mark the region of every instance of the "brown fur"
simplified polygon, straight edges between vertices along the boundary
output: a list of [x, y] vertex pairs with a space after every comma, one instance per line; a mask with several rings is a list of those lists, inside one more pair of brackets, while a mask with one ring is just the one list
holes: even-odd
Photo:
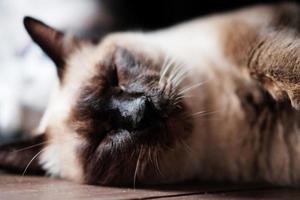
[[[223, 40], [226, 53], [228, 57], [232, 59], [235, 64], [240, 67], [246, 67], [252, 77], [253, 77], [262, 83], [269, 92], [277, 99], [285, 99], [286, 94], [289, 96], [293, 106], [297, 109], [299, 109], [299, 88], [298, 84], [300, 80], [299, 73], [300, 60], [299, 59], [300, 50], [298, 35], [299, 35], [298, 31], [300, 16], [300, 9], [295, 6], [283, 4], [269, 9], [273, 10], [271, 16], [266, 20], [259, 23], [256, 21], [252, 23], [251, 18], [248, 23], [245, 23], [245, 18], [250, 17], [242, 14], [241, 12], [239, 18], [233, 18], [230, 22], [223, 27], [229, 31], [225, 32]], [[234, 29], [230, 28], [234, 25]], [[261, 17], [265, 17], [263, 14]]]

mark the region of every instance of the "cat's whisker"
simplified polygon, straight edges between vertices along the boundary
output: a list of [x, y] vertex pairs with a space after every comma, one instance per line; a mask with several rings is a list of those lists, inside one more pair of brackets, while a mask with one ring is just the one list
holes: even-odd
[[188, 72], [187, 70], [183, 68], [184, 69], [181, 69], [178, 73], [171, 81], [175, 88], [187, 77]]
[[181, 73], [179, 77], [178, 75], [178, 79], [176, 76], [176, 78], [173, 82], [175, 87], [179, 87], [177, 86], [187, 77], [188, 73], [188, 71], [184, 70], [183, 69], [182, 75]]
[[180, 69], [180, 67], [179, 69], [177, 65], [173, 65], [172, 70], [169, 75], [167, 80], [170, 82], [171, 82], [170, 79], [171, 81], [173, 77], [177, 74]]
[[201, 86], [206, 83], [208, 82], [206, 81], [202, 82], [201, 82], [188, 87], [181, 90], [178, 94], [179, 95], [181, 95], [187, 93], [189, 91]]
[[188, 145], [186, 141], [182, 140], [180, 140], [181, 144], [183, 145], [184, 149], [187, 153], [187, 156], [191, 157], [193, 160], [197, 160], [200, 159], [196, 156], [199, 155], [194, 151], [190, 145]]
[[136, 187], [136, 180], [138, 172], [140, 166], [140, 162], [141, 156], [143, 150], [143, 146], [141, 146], [141, 149], [140, 149], [136, 164], [135, 173], [134, 171], [133, 186], [134, 190]]
[[187, 98], [200, 98], [200, 96], [198, 95], [183, 95], [180, 97]]
[[183, 68], [181, 66], [181, 64], [177, 64], [176, 66], [174, 63], [172, 70], [169, 75], [168, 79], [167, 80], [172, 83], [174, 82], [172, 80], [178, 76], [179, 73], [180, 75], [181, 70], [183, 70]]
[[170, 85], [174, 85], [174, 83], [173, 79], [176, 78], [181, 71], [182, 69], [182, 67], [180, 67], [180, 64], [177, 64], [177, 66], [173, 60], [173, 65], [171, 70], [168, 76], [167, 80], [167, 84]]
[[156, 169], [160, 176], [163, 177], [163, 174], [161, 170], [160, 169], [158, 159], [157, 150], [155, 153], [155, 158], [154, 156], [155, 163], [154, 161]]
[[192, 114], [189, 116], [194, 116], [204, 114], [202, 113], [207, 113], [207, 111], [206, 111], [202, 110], [204, 111], [199, 111]]
[[170, 58], [171, 57], [167, 55], [166, 57], [165, 55], [160, 71], [160, 75], [163, 75], [165, 69], [167, 64], [168, 61], [169, 63]]
[[185, 150], [189, 153], [193, 153], [193, 151], [189, 145], [183, 140], [180, 140], [180, 143], [183, 145]]
[[188, 116], [191, 117], [199, 117], [197, 116], [202, 117], [215, 114], [220, 112], [220, 110], [215, 110], [217, 111], [201, 111], [194, 113]]
[[36, 154], [35, 153], [35, 157], [34, 155], [33, 158], [29, 161], [22, 174], [23, 177], [31, 164], [40, 154], [46, 150], [47, 149], [43, 149], [41, 150]]
[[171, 80], [178, 76], [179, 75], [183, 72], [186, 72], [187, 70], [188, 69], [184, 68], [184, 64], [178, 61], [176, 61], [176, 64], [174, 61], [174, 66], [172, 72], [171, 74], [170, 72], [169, 79], [170, 80]]
[[153, 158], [154, 157], [152, 153], [152, 152], [156, 152], [151, 150], [153, 149], [149, 148], [148, 151], [148, 155], [150, 162], [154, 168], [155, 171], [160, 174], [161, 177], [162, 175], [162, 174], [159, 168], [158, 167], [158, 163], [157, 165], [158, 162], [157, 161], [153, 161], [152, 157]]
[[180, 140], [180, 142], [184, 147], [185, 151], [187, 151], [188, 155], [194, 157], [192, 158], [197, 160], [197, 158], [198, 157], [194, 156], [198, 154], [195, 154], [194, 150], [183, 140]]
[[175, 101], [187, 98], [199, 98], [199, 96], [191, 95], [179, 95], [175, 98], [174, 99]]
[[172, 105], [176, 106], [177, 105], [181, 102], [181, 99], [179, 99], [175, 96], [174, 97], [170, 97], [170, 99], [172, 99], [171, 103], [172, 101]]
[[159, 83], [163, 82], [162, 81], [166, 76], [166, 75], [171, 68], [172, 68], [174, 61], [172, 58], [168, 58], [168, 60], [166, 64], [165, 63], [165, 67], [162, 68], [164, 68], [162, 74], [161, 72]]
[[148, 159], [150, 163], [154, 164], [152, 157], [151, 150], [151, 148], [148, 148]]
[[48, 141], [44, 142], [43, 142], [36, 144], [30, 146], [15, 150], [13, 152], [17, 153], [18, 152], [25, 151], [23, 150], [28, 150], [35, 147], [42, 146], [40, 145], [51, 143]]
[[176, 87], [175, 89], [171, 82], [167, 82], [165, 86], [164, 94], [167, 96], [168, 96], [169, 99], [174, 99], [172, 98], [176, 97], [177, 93], [175, 92], [177, 92]]

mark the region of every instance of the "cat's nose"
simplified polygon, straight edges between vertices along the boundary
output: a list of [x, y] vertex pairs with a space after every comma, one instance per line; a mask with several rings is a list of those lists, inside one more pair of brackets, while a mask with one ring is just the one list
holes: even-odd
[[155, 111], [155, 107], [150, 99], [144, 96], [141, 97], [124, 100], [117, 102], [118, 105], [117, 105], [120, 117], [121, 124], [126, 125], [129, 129], [144, 128], [141, 126], [145, 125], [145, 124], [147, 120], [151, 120], [154, 116]]

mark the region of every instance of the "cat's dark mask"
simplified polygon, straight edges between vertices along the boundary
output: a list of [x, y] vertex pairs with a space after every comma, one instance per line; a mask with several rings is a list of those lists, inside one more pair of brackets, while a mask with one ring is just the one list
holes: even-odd
[[[144, 52], [142, 44], [134, 44], [125, 36], [112, 35], [106, 38], [99, 44], [95, 45], [87, 41], [80, 40], [57, 31], [41, 22], [28, 17], [24, 19], [26, 29], [32, 38], [53, 61], [56, 65], [59, 79], [57, 87], [51, 99], [39, 129], [43, 136], [38, 136], [42, 141], [35, 139], [41, 146], [34, 151], [27, 152], [26, 162], [39, 153], [38, 164], [32, 165], [36, 167], [40, 164], [47, 173], [83, 182], [97, 184], [128, 184], [136, 181], [146, 183], [167, 182], [185, 178], [183, 174], [181, 178], [175, 176], [186, 170], [184, 167], [177, 169], [174, 162], [185, 164], [185, 153], [181, 144], [192, 130], [192, 120], [187, 117], [188, 109], [178, 93], [179, 87], [171, 81], [181, 72], [174, 70], [173, 78], [171, 72], [164, 72], [164, 57], [153, 56], [148, 52]], [[7, 160], [7, 150], [1, 155], [6, 162], [1, 164], [9, 167], [14, 162]], [[20, 171], [27, 166], [19, 165]], [[18, 159], [18, 153], [13, 155]]]

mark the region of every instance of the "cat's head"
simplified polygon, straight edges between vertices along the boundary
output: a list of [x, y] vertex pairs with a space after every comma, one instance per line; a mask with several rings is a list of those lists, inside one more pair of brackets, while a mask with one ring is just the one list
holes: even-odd
[[31, 18], [25, 18], [24, 23], [27, 30], [31, 37], [54, 62], [57, 68], [58, 82], [41, 123], [39, 130], [43, 132], [43, 147], [38, 158], [39, 162], [48, 173], [77, 181], [95, 184], [130, 184], [134, 182], [141, 183], [159, 183], [181, 181], [189, 178], [194, 175], [194, 164], [189, 154], [187, 141], [193, 129], [193, 120], [188, 117], [190, 112], [182, 97], [182, 89], [181, 84], [185, 71], [176, 68], [172, 62], [162, 54], [154, 55], [144, 50], [150, 47], [144, 47], [142, 43], [134, 43], [127, 41], [126, 37], [118, 35], [108, 37], [97, 44], [69, 36]]

